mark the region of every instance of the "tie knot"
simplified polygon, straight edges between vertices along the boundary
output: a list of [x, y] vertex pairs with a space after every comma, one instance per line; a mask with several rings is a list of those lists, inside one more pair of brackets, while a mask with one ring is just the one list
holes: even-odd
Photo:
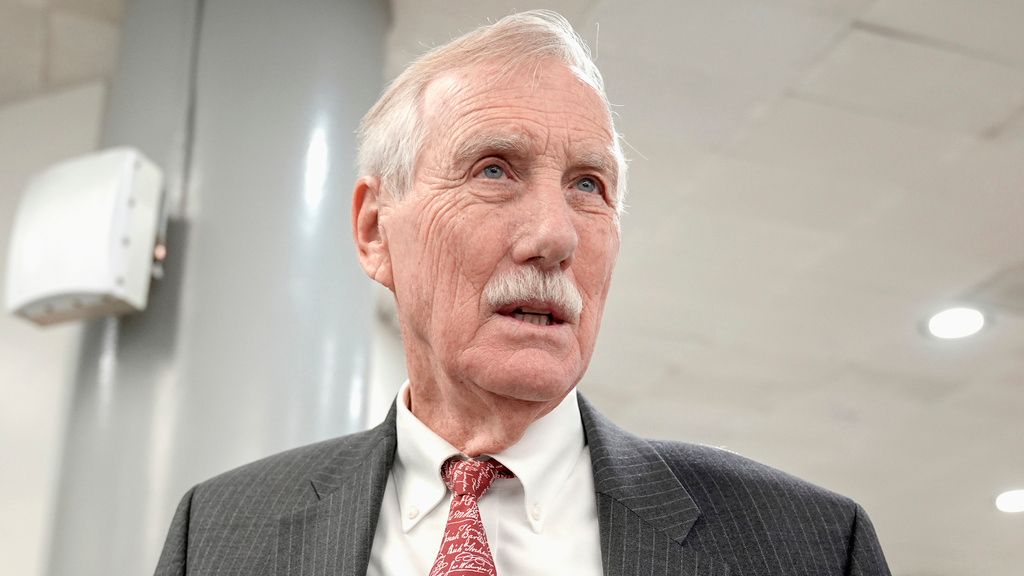
[[441, 475], [448, 488], [456, 495], [470, 495], [479, 499], [491, 485], [495, 478], [511, 478], [515, 476], [505, 466], [495, 460], [464, 460], [454, 457], [447, 460], [441, 467]]

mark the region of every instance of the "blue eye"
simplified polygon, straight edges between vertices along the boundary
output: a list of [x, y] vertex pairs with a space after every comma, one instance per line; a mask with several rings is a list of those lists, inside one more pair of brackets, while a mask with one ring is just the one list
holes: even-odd
[[505, 174], [504, 170], [500, 166], [495, 164], [492, 164], [487, 166], [483, 169], [482, 174], [485, 178], [492, 179], [499, 179], [504, 178]]
[[600, 186], [597, 180], [591, 177], [583, 177], [576, 182], [577, 189], [584, 192], [591, 193], [600, 192]]

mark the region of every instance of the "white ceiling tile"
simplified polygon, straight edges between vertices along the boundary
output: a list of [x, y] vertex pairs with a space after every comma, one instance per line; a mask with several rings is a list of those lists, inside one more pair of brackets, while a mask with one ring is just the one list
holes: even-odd
[[729, 156], [801, 170], [809, 166], [815, 170], [834, 172], [838, 178], [850, 178], [901, 183], [915, 180], [946, 158], [971, 145], [971, 140], [965, 136], [918, 127], [885, 119], [868, 116], [834, 106], [787, 97], [751, 127], [747, 136], [729, 152]]
[[48, 81], [52, 84], [63, 84], [79, 81], [111, 77], [116, 62], [119, 33], [118, 26], [106, 21], [68, 11], [52, 11], [49, 18], [49, 44]]
[[[695, 71], [679, 71], [668, 77], [665, 71], [652, 66], [632, 71], [628, 62], [614, 60], [602, 66], [609, 98], [618, 117], [615, 123], [620, 132], [636, 146], [640, 154], [656, 153], [657, 146], [684, 146], [714, 149], [723, 147], [734, 141], [765, 103], [777, 97], [778, 91], [771, 89], [765, 89], [719, 77], [707, 77]], [[650, 86], [659, 86], [653, 91]]]
[[840, 284], [849, 284], [892, 294], [899, 294], [930, 302], [937, 307], [961, 297], [977, 284], [1004, 267], [1024, 260], [1024, 244], [1020, 223], [1024, 217], [1024, 200], [1019, 196], [1008, 196], [998, 193], [980, 193], [964, 190], [958, 195], [947, 195], [937, 187], [930, 190], [916, 190], [905, 196], [887, 212], [871, 222], [866, 222], [848, 235], [843, 243], [812, 268], [810, 273]]
[[802, 96], [873, 114], [930, 127], [979, 134], [1001, 123], [1024, 103], [1024, 71], [949, 51], [898, 40], [854, 29], [800, 85], [797, 92]]
[[692, 174], [684, 180], [683, 193], [690, 201], [704, 208], [772, 221], [785, 226], [831, 234], [843, 233], [865, 219], [873, 218], [906, 193], [903, 188], [885, 182], [851, 178], [845, 179], [826, 171], [822, 171], [811, 165], [798, 169], [733, 159], [721, 156], [713, 156], [691, 170]]
[[901, 233], [929, 241], [932, 253], [951, 256], [951, 263], [961, 259], [970, 260], [969, 269], [978, 267], [996, 270], [1024, 260], [1024, 142], [999, 143], [982, 141], [968, 149], [964, 153], [937, 166], [914, 185], [915, 193], [904, 198], [904, 204], [897, 209], [903, 218], [884, 225], [894, 234]]
[[682, 198], [679, 187], [692, 177], [700, 163], [705, 161], [708, 155], [704, 146], [689, 144], [686, 139], [678, 136], [675, 130], [656, 132], [641, 132], [630, 129], [635, 124], [622, 117], [615, 122], [625, 138], [624, 149], [629, 167], [628, 180], [629, 192], [624, 227], [633, 219], [645, 216], [637, 211], [649, 211], [654, 217], [663, 205], [671, 205]]
[[771, 306], [778, 296], [787, 292], [792, 283], [821, 259], [835, 239], [830, 233], [789, 227], [770, 221], [708, 210], [693, 205], [676, 209], [664, 207], [660, 219], [649, 219], [643, 223], [630, 221], [623, 233], [623, 242], [614, 286], [608, 303], [605, 323], [613, 330], [645, 333], [672, 341], [687, 341], [716, 345], [737, 341], [749, 343], [745, 335], [750, 317]]
[[949, 171], [966, 174], [989, 181], [997, 182], [1006, 187], [1007, 192], [1017, 191], [1024, 182], [1024, 164], [1021, 160], [1024, 156], [1024, 141], [998, 142], [981, 142], [968, 149], [953, 162], [944, 167]]
[[638, 71], [650, 70], [661, 82], [644, 85], [649, 90], [671, 87], [672, 78], [681, 71], [694, 71], [705, 77], [725, 77], [742, 83], [751, 82], [773, 84], [788, 79], [823, 52], [844, 26], [833, 19], [817, 17], [756, 0], [721, 1], [717, 0], [657, 0], [640, 4], [632, 2], [602, 2], [597, 4], [588, 19], [600, 25], [599, 63], [605, 58]]
[[40, 8], [44, 8], [48, 6], [51, 0], [5, 0], [0, 3], [13, 4], [19, 4], [23, 6], [36, 7]]
[[719, 2], [711, 0], [689, 0], [682, 2], [662, 0], [639, 5], [625, 2], [601, 2], [585, 17], [584, 32], [600, 27], [595, 52], [606, 81], [609, 96], [621, 116], [620, 127], [626, 136], [638, 141], [650, 135], [712, 150], [732, 142], [756, 113], [779, 96], [808, 63], [816, 59], [843, 27], [833, 19], [823, 18], [759, 2]]
[[599, 25], [597, 61], [606, 79], [609, 96], [622, 117], [621, 126], [627, 136], [654, 135], [712, 149], [729, 144], [759, 110], [779, 96], [807, 64], [823, 52], [842, 27], [836, 21], [757, 2], [719, 2], [711, 0], [661, 1], [639, 4], [623, 2], [602, 2], [587, 17], [586, 31]]
[[125, 0], [49, 0], [52, 7], [58, 9], [64, 9], [72, 11], [84, 16], [101, 19], [113, 23], [119, 23], [121, 19], [124, 9]]
[[[791, 355], [783, 357], [762, 354], [756, 350], [673, 341], [652, 333], [627, 334], [621, 331], [609, 330], [604, 332], [591, 372], [587, 375], [584, 391], [611, 402], [614, 418], [651, 434], [711, 443], [718, 445], [730, 443], [754, 424], [769, 418], [786, 399], [803, 395], [831, 369], [827, 364], [813, 362]], [[658, 398], [663, 412], [637, 400]], [[744, 362], [735, 362], [738, 357], [744, 358]]]
[[[837, 239], [836, 235], [828, 231], [801, 229], [758, 218], [754, 215], [742, 215], [714, 211], [692, 204], [675, 211], [665, 209], [659, 223], [646, 223], [641, 242], [623, 242], [623, 263], [628, 266], [639, 264], [660, 266], [660, 276], [668, 281], [691, 286], [696, 282], [712, 282], [712, 278], [691, 278], [689, 273], [697, 270], [720, 277], [723, 283], [765, 276], [796, 274], [815, 264]], [[764, 289], [754, 284], [739, 283], [736, 290], [744, 293]]]
[[0, 102], [31, 93], [41, 85], [45, 58], [45, 15], [42, 9], [6, 3], [0, 5]]
[[776, 4], [789, 7], [821, 16], [849, 20], [863, 13], [874, 0], [772, 0]]
[[1008, 119], [1003, 125], [998, 127], [994, 132], [995, 139], [1004, 142], [1013, 142], [1024, 143], [1024, 107], [1015, 114], [1015, 115]]
[[1021, 27], [1024, 22], [1024, 3], [1017, 0], [877, 0], [861, 18], [865, 22], [936, 40], [953, 48], [988, 56], [997, 60], [1024, 64], [1024, 34]]
[[888, 334], [905, 330], [914, 331], [917, 319], [911, 311], [911, 300], [907, 297], [866, 290], [860, 286], [833, 283], [807, 275], [791, 283], [787, 291], [777, 295], [767, 304], [736, 311], [727, 318], [733, 333], [728, 336], [734, 341], [758, 350], [770, 350], [782, 355], [788, 350], [798, 350], [806, 357], [829, 359], [842, 364], [854, 363], [870, 357], [870, 352], [881, 334]]
[[863, 373], [872, 374], [891, 382], [899, 382], [897, 386], [905, 389], [902, 393], [919, 396], [918, 400], [921, 405], [936, 405], [953, 401], [967, 388], [971, 386], [986, 361], [1003, 354], [999, 335], [994, 333], [981, 334], [970, 339], [959, 341], [940, 340], [927, 334], [923, 325], [929, 316], [942, 307], [931, 305], [923, 298], [916, 302], [908, 304], [894, 313], [884, 322], [875, 323], [875, 337], [864, 341], [864, 354], [857, 362]]

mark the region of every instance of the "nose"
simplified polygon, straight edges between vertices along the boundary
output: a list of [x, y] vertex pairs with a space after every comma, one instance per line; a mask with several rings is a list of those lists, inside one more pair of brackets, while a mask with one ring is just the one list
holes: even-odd
[[573, 209], [569, 204], [560, 185], [554, 184], [527, 195], [521, 200], [530, 204], [522, 210], [521, 235], [513, 250], [513, 257], [518, 264], [538, 266], [541, 270], [550, 271], [557, 269], [566, 270], [572, 263], [579, 240], [573, 218]]

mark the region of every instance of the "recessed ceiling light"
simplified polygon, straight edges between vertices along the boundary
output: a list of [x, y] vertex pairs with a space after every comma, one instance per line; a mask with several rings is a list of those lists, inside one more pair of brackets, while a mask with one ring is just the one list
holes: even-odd
[[955, 339], [970, 336], [978, 332], [985, 325], [985, 317], [981, 312], [973, 308], [961, 307], [957, 307], [944, 310], [932, 316], [928, 323], [928, 330], [934, 337], [945, 339]]
[[996, 507], [1001, 511], [1009, 513], [1015, 513], [1024, 512], [1024, 489], [1006, 491], [996, 498]]

